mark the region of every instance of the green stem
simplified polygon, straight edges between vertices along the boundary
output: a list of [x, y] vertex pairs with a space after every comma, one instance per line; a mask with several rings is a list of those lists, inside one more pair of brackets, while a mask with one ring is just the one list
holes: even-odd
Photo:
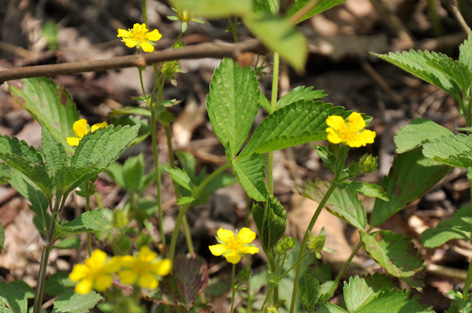
[[[268, 258], [269, 265], [269, 269], [272, 273], [276, 273], [277, 269], [275, 261], [274, 261], [272, 252], [268, 251], [269, 252], [268, 254], [266, 250], [266, 254]], [[277, 303], [279, 300], [279, 290], [277, 286], [277, 285], [274, 286], [274, 290], [273, 299], [272, 297], [273, 304]]]
[[[246, 309], [247, 313], [252, 313], [252, 303], [251, 282], [250, 275], [249, 278], [247, 282], [247, 290], [246, 288], [247, 296]], [[251, 200], [246, 194], [246, 205], [245, 222], [245, 226], [249, 228], [250, 226], [250, 215], [251, 211], [250, 208]], [[251, 272], [251, 254], [247, 254], [246, 257], [246, 268], [248, 272]]]
[[[301, 244], [299, 254], [299, 260], [304, 254], [306, 244], [313, 227], [318, 217], [325, 205], [331, 195], [336, 187], [334, 183], [332, 183], [319, 204], [308, 226]], [[295, 304], [297, 295], [298, 287], [298, 282], [300, 277], [301, 267], [302, 261], [297, 265], [295, 278], [293, 284], [292, 298], [291, 299], [290, 313], [293, 313], [295, 309]]]
[[95, 197], [98, 208], [102, 209], [103, 207], [103, 206], [100, 196], [97, 191], [94, 191], [94, 197]]
[[147, 28], [148, 25], [147, 12], [146, 0], [142, 0], [142, 9], [143, 21]]
[[235, 284], [235, 280], [236, 264], [233, 264], [232, 269], [232, 291], [231, 304], [230, 313], [233, 313], [234, 311], [234, 300], [236, 291]]
[[[271, 111], [274, 112], [276, 111], [277, 100], [278, 96], [279, 68], [279, 53], [275, 52], [274, 53], [273, 76], [272, 84], [271, 103]], [[267, 168], [267, 180], [269, 192], [273, 196], [273, 153], [272, 151], [268, 153]]]
[[236, 43], [238, 42], [237, 29], [237, 19], [239, 18], [235, 17], [234, 23], [231, 17], [228, 17], [230, 28], [231, 31], [234, 39], [235, 44]]
[[469, 264], [469, 266], [465, 282], [463, 293], [463, 299], [467, 299], [469, 294], [470, 288], [471, 283], [472, 285], [472, 259]]
[[[189, 204], [185, 204], [179, 212], [174, 229], [171, 240], [169, 258], [173, 264], [177, 239], [179, 231], [182, 221], [191, 205], [191, 203], [187, 203]], [[199, 197], [201, 193], [208, 184], [230, 166], [230, 163], [226, 163], [211, 174], [198, 186], [192, 191], [191, 197], [195, 198]]]
[[[86, 204], [85, 211], [88, 212], [90, 211], [90, 182], [86, 182], [86, 189], [87, 187], [85, 198]], [[92, 252], [91, 239], [91, 234], [87, 232], [86, 237], [88, 253], [89, 258]]]
[[428, 5], [428, 9], [430, 18], [432, 23], [434, 35], [436, 36], [440, 36], [443, 32], [443, 30], [438, 12], [438, 5], [437, 0], [429, 0], [427, 1]]

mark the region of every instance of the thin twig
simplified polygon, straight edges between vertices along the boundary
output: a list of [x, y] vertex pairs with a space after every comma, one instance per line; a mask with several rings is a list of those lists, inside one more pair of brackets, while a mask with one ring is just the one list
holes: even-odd
[[221, 58], [228, 57], [236, 59], [242, 52], [252, 51], [256, 52], [263, 49], [262, 44], [257, 40], [251, 39], [240, 43], [224, 45], [220, 44], [206, 43], [190, 46], [175, 50], [164, 50], [138, 56], [134, 55], [115, 57], [109, 59], [78, 62], [60, 64], [42, 65], [19, 68], [14, 68], [0, 71], [0, 83], [10, 80], [23, 78], [43, 76], [69, 75], [87, 72], [95, 72], [132, 67], [149, 65], [165, 61], [184, 59], [213, 58]]
[[454, 16], [457, 20], [462, 28], [466, 34], [470, 34], [472, 32], [470, 28], [464, 18], [458, 7], [457, 3], [458, 2], [454, 0], [450, 0], [448, 1], [444, 1], [446, 5], [452, 12]]

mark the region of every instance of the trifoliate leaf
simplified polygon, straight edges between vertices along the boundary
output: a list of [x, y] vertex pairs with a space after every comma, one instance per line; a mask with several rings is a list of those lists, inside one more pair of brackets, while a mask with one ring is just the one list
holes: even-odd
[[57, 85], [53, 80], [42, 77], [37, 78], [31, 78], [13, 81], [9, 83], [9, 90], [12, 95], [24, 109], [28, 111], [42, 126], [47, 128], [53, 137], [63, 145], [67, 152], [72, 152], [73, 148], [67, 144], [66, 138], [75, 136], [72, 129], [73, 123], [80, 118], [76, 106], [68, 92], [62, 87]]
[[420, 238], [423, 245], [426, 247], [432, 248], [440, 246], [448, 241], [452, 239], [464, 239], [472, 242], [472, 206], [465, 206], [460, 209], [450, 218], [440, 221], [436, 227], [428, 229], [422, 233]]
[[423, 278], [425, 268], [418, 252], [412, 242], [410, 237], [399, 234], [394, 234], [390, 231], [380, 231], [369, 234], [361, 231], [361, 239], [369, 255], [390, 274], [403, 280], [415, 288], [420, 288], [424, 285]]
[[251, 198], [257, 201], [266, 201], [268, 194], [268, 190], [264, 180], [265, 176], [265, 168], [266, 160], [265, 156], [258, 154], [253, 154], [248, 157], [239, 158], [235, 160], [232, 164], [233, 170], [241, 185], [248, 195]]
[[381, 186], [386, 192], [386, 196], [391, 200], [388, 202], [381, 199], [376, 199], [372, 213], [370, 222], [372, 226], [378, 226], [384, 222], [393, 215], [423, 195], [446, 175], [450, 171], [450, 167], [438, 163], [423, 156], [420, 148], [413, 150], [396, 156], [394, 160], [388, 176], [384, 177]]
[[254, 72], [250, 67], [239, 67], [233, 59], [224, 59], [218, 68], [216, 69], [210, 85], [210, 90], [207, 99], [207, 106], [209, 118], [212, 125], [217, 136], [223, 145], [231, 152], [230, 156], [234, 158], [247, 138], [255, 117], [259, 108], [260, 91], [258, 82]]
[[452, 135], [452, 132], [446, 128], [430, 120], [426, 119], [415, 119], [406, 126], [400, 129], [397, 133], [394, 138], [395, 143], [397, 147], [397, 153], [403, 153], [414, 149], [422, 145], [426, 141], [435, 139], [443, 136]]
[[375, 275], [362, 278], [358, 276], [350, 277], [349, 282], [344, 282], [344, 290], [343, 288], [345, 302], [347, 307], [351, 312], [355, 312], [364, 305], [380, 295], [381, 292], [389, 291], [393, 289], [394, 285], [386, 275], [375, 274]]
[[307, 87], [303, 86], [300, 86], [295, 88], [280, 98], [277, 102], [277, 110], [293, 103], [297, 102], [301, 100], [313, 100], [322, 98], [328, 95], [323, 93], [323, 90], [313, 90], [312, 86]]
[[52, 313], [87, 313], [102, 299], [101, 295], [93, 291], [89, 292], [90, 293], [84, 295], [72, 292], [67, 292], [58, 297], [54, 302], [54, 308]]
[[423, 152], [424, 156], [441, 163], [452, 166], [466, 168], [472, 167], [472, 159], [470, 156], [472, 152], [472, 135], [459, 134], [455, 135], [444, 136], [430, 141], [423, 145]]
[[[325, 11], [342, 3], [346, 1], [347, 0], [321, 0], [319, 1], [318, 1], [314, 8], [309, 11], [299, 20], [296, 22], [300, 22]], [[308, 4], [309, 4], [310, 0], [296, 0], [293, 6], [289, 8], [288, 14], [291, 15], [295, 14], [297, 12]]]
[[264, 206], [254, 203], [252, 208], [253, 216], [264, 251], [270, 251], [282, 237], [286, 228], [287, 213], [281, 203], [274, 197], [270, 196], [268, 202], [264, 202]]

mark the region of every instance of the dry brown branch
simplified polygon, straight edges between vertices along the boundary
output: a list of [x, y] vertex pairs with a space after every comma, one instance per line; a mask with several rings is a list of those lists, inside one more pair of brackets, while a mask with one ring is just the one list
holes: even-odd
[[116, 57], [110, 59], [89, 61], [58, 64], [31, 66], [29, 67], [15, 68], [0, 71], [0, 83], [10, 80], [23, 78], [44, 76], [68, 75], [89, 72], [94, 72], [131, 67], [151, 65], [157, 63], [165, 61], [184, 59], [213, 58], [219, 58], [228, 57], [236, 59], [241, 53], [250, 51], [255, 52], [263, 49], [262, 44], [257, 40], [252, 39], [236, 44], [229, 44], [225, 45], [221, 44], [205, 43], [193, 46], [189, 46], [175, 50], [165, 50], [147, 54]]

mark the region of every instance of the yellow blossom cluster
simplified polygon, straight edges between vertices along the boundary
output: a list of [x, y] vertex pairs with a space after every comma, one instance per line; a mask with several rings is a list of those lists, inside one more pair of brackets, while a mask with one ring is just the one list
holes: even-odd
[[122, 283], [131, 285], [136, 284], [143, 288], [154, 289], [158, 287], [158, 280], [169, 273], [171, 269], [171, 261], [168, 259], [160, 259], [156, 253], [151, 250], [145, 245], [136, 256], [127, 255], [108, 258], [106, 253], [98, 249], [93, 252], [90, 257], [82, 264], [75, 265], [69, 276], [70, 280], [76, 283], [75, 292], [81, 294], [86, 294], [95, 288], [98, 292], [102, 292], [110, 287], [116, 274]]
[[360, 147], [374, 142], [376, 135], [375, 131], [365, 130], [366, 123], [361, 114], [354, 112], [350, 114], [346, 122], [343, 117], [334, 115], [327, 118], [326, 123], [328, 127], [325, 131], [328, 133], [327, 137], [328, 141], [334, 144], [338, 144], [342, 143], [346, 144], [350, 147]]
[[142, 48], [144, 52], [154, 52], [154, 45], [153, 41], [157, 41], [161, 39], [162, 36], [157, 29], [150, 32], [149, 31], [145, 23], [141, 24], [135, 23], [132, 29], [124, 30], [126, 29], [118, 29], [118, 33], [117, 37], [121, 37], [126, 46], [130, 48], [136, 47], [138, 50]]
[[248, 228], [243, 228], [235, 234], [230, 230], [220, 228], [217, 232], [217, 236], [216, 238], [219, 244], [209, 246], [211, 253], [216, 256], [220, 256], [223, 255], [229, 263], [236, 264], [240, 262], [242, 254], [254, 254], [259, 252], [259, 248], [255, 247], [254, 245], [250, 244], [256, 237], [256, 233], [252, 231]]

